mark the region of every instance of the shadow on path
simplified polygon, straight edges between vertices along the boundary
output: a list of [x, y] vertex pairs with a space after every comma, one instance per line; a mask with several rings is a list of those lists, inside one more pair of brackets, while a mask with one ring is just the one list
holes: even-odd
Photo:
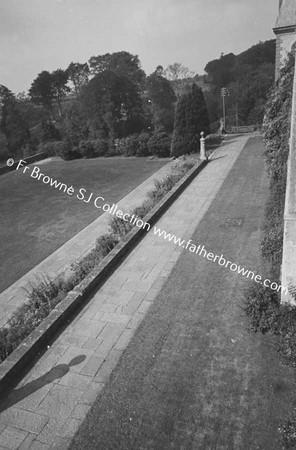
[[0, 413], [11, 407], [21, 401], [25, 398], [31, 395], [46, 385], [51, 383], [56, 380], [61, 378], [69, 372], [71, 367], [79, 364], [85, 360], [86, 355], [79, 355], [71, 360], [68, 364], [61, 364], [54, 367], [51, 370], [40, 377], [24, 385], [17, 389], [14, 389], [5, 400], [1, 402], [0, 409]]

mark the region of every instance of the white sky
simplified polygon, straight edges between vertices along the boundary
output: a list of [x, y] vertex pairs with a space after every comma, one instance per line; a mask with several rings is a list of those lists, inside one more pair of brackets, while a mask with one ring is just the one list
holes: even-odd
[[278, 0], [0, 0], [0, 47], [1, 51], [0, 82], [16, 93], [28, 89], [36, 76], [43, 70], [51, 71], [60, 68], [64, 69], [72, 62], [87, 62], [91, 56], [123, 50], [139, 55], [144, 70], [148, 75], [160, 64], [164, 66], [176, 62], [180, 62], [199, 74], [203, 73], [207, 62], [220, 56], [221, 52], [237, 54], [260, 41], [275, 38], [272, 29], [275, 23], [278, 9]]

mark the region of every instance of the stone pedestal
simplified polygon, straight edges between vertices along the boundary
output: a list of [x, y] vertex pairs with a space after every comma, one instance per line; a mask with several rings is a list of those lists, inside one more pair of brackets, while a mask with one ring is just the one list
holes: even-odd
[[201, 132], [200, 145], [200, 159], [203, 160], [208, 160], [206, 153], [205, 142], [204, 132]]

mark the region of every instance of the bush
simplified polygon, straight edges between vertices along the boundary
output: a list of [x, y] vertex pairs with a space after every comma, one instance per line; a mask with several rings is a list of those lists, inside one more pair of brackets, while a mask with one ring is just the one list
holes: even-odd
[[79, 147], [72, 147], [71, 143], [67, 140], [63, 141], [64, 145], [62, 146], [61, 147], [57, 154], [59, 156], [63, 159], [66, 160], [72, 160], [81, 158], [82, 156], [80, 152]]
[[157, 132], [152, 135], [149, 139], [147, 146], [148, 146], [148, 150], [150, 154], [156, 155], [159, 157], [166, 157], [170, 156], [171, 140], [171, 136], [169, 136], [166, 132], [162, 131], [163, 132]]
[[61, 280], [53, 281], [48, 278], [44, 278], [43, 280], [39, 280], [36, 284], [31, 286], [31, 291], [28, 297], [28, 302], [18, 308], [9, 321], [8, 326], [0, 329], [0, 363], [33, 331], [57, 304], [65, 294], [61, 289]]
[[65, 147], [65, 142], [63, 141], [49, 141], [51, 142], [43, 143], [39, 144], [38, 149], [39, 152], [44, 152], [48, 155], [46, 156], [60, 156], [61, 153], [63, 153], [64, 145]]
[[218, 146], [222, 143], [223, 139], [221, 134], [211, 134], [207, 135], [205, 139], [206, 139], [206, 145], [213, 145]]
[[80, 142], [79, 145], [79, 151], [80, 153], [83, 158], [92, 158], [106, 155], [108, 151], [109, 147], [108, 146], [108, 141], [105, 139], [98, 139], [94, 140], [85, 140]]
[[138, 157], [144, 157], [148, 156], [151, 152], [149, 149], [148, 144], [148, 142], [151, 136], [151, 134], [147, 132], [143, 132], [138, 135], [138, 145], [137, 149], [136, 154]]
[[80, 141], [78, 148], [82, 158], [92, 158], [95, 156], [95, 152], [94, 148], [93, 141], [84, 140], [86, 141]]
[[113, 217], [110, 223], [110, 229], [112, 236], [119, 240], [123, 238], [133, 227], [133, 226], [129, 221], [125, 221], [123, 218], [115, 217], [117, 216]]
[[75, 274], [71, 277], [71, 283], [75, 285], [79, 284], [108, 253], [117, 245], [118, 241], [115, 237], [109, 234], [105, 234], [97, 239], [95, 247], [83, 258], [76, 263], [74, 263], [71, 267]]

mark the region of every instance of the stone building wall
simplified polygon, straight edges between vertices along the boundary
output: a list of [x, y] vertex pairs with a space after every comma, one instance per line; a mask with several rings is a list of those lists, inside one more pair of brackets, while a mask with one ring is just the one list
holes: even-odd
[[280, 69], [284, 64], [287, 53], [291, 50], [292, 46], [296, 40], [296, 0], [280, 0], [279, 5], [279, 12], [275, 27], [273, 30], [276, 35], [276, 64], [275, 73], [277, 79]]

